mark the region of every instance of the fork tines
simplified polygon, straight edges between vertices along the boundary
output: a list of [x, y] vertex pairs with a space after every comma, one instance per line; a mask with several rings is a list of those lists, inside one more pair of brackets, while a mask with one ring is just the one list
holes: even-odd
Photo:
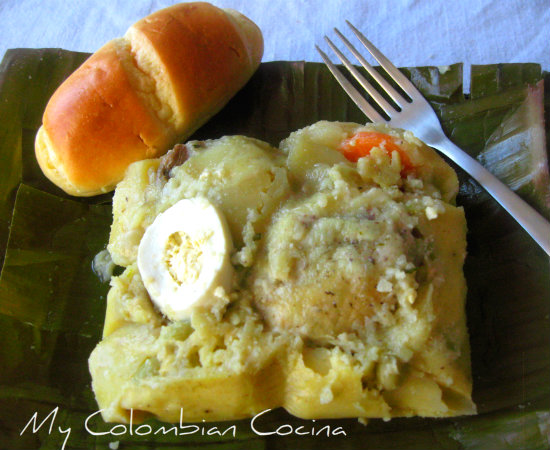
[[[384, 117], [374, 108], [342, 73], [338, 68], [318, 46], [315, 47], [329, 69], [343, 88], [357, 105], [372, 122], [385, 122], [389, 120]], [[349, 21], [345, 21], [359, 40], [391, 77], [403, 90], [411, 98], [416, 97], [417, 91], [410, 81], [356, 28]], [[379, 107], [389, 118], [397, 111], [372, 84], [367, 80], [326, 35], [325, 40], [343, 64]], [[369, 74], [396, 104], [400, 108], [408, 101], [381, 76], [379, 72], [372, 67], [361, 54], [339, 30], [335, 28], [336, 33], [346, 47], [357, 59]]]
[[[369, 119], [374, 122], [387, 122], [392, 126], [410, 131], [427, 144], [439, 150], [473, 177], [503, 206], [550, 256], [550, 223], [541, 215], [512, 191], [496, 177], [488, 171], [477, 161], [450, 141], [444, 132], [433, 108], [411, 82], [367, 39], [352, 24], [347, 23], [359, 40], [383, 68], [394, 83], [391, 84], [372, 67], [346, 38], [336, 29], [336, 33], [350, 52], [355, 56], [369, 75], [369, 79], [365, 78], [357, 69], [329, 39], [325, 37], [328, 43], [344, 65], [368, 94], [373, 104], [369, 103], [354, 86], [318, 47], [316, 47], [328, 67], [340, 84]], [[408, 97], [407, 101], [393, 86], [397, 87]], [[385, 91], [384, 95], [379, 91]]]

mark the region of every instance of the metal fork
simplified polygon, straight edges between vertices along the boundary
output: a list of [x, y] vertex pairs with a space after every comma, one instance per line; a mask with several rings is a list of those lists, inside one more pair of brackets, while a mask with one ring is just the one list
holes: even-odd
[[[365, 59], [362, 55], [338, 29], [334, 30], [345, 45], [378, 84], [378, 88], [369, 82], [334, 44], [329, 38], [325, 36], [326, 41], [344, 65], [389, 118], [388, 120], [374, 108], [331, 61], [325, 53], [317, 46], [316, 47], [328, 68], [351, 98], [370, 120], [375, 123], [385, 122], [394, 127], [412, 131], [420, 139], [430, 146], [438, 150], [466, 171], [494, 197], [550, 256], [550, 223], [541, 215], [481, 165], [447, 138], [433, 109], [413, 84], [360, 32], [348, 21], [346, 21], [359, 40], [410, 99], [406, 99], [383, 78]], [[381, 87], [400, 109], [397, 109], [379, 93]]]

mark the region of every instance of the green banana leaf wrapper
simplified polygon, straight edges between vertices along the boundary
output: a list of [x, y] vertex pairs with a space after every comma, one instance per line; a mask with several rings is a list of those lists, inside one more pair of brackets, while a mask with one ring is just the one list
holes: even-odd
[[[82, 199], [67, 196], [43, 177], [34, 157], [34, 138], [45, 106], [54, 89], [89, 55], [56, 49], [15, 49], [7, 52], [0, 66], [0, 336], [0, 449], [152, 449], [193, 448], [224, 449], [478, 449], [549, 449], [550, 441], [550, 259], [490, 196], [458, 167], [461, 187], [457, 202], [465, 208], [469, 229], [465, 269], [468, 285], [467, 312], [471, 343], [474, 395], [479, 415], [447, 419], [411, 419], [371, 420], [366, 426], [355, 420], [302, 421], [281, 410], [270, 411], [257, 422], [262, 431], [283, 431], [263, 436], [251, 429], [249, 420], [226, 423], [196, 424], [199, 431], [185, 435], [136, 433], [136, 428], [116, 429], [91, 413], [97, 412], [87, 365], [87, 357], [101, 337], [108, 284], [92, 271], [92, 258], [106, 246], [111, 220], [111, 195]], [[404, 72], [432, 103], [450, 139], [479, 160], [545, 216], [550, 218], [550, 188], [545, 120], [550, 104], [543, 91], [550, 78], [537, 64], [472, 66], [471, 93], [463, 95], [461, 63], [446, 67], [406, 68]], [[250, 81], [224, 109], [192, 137], [200, 140], [230, 134], [246, 134], [276, 145], [292, 131], [322, 119], [365, 122], [365, 118], [321, 63], [281, 62], [264, 63]], [[285, 434], [291, 427], [319, 428], [344, 429], [346, 436]], [[234, 424], [236, 433], [207, 432], [215, 427], [222, 432]], [[164, 425], [150, 419], [147, 423], [153, 431]], [[34, 414], [36, 423], [28, 425]]]

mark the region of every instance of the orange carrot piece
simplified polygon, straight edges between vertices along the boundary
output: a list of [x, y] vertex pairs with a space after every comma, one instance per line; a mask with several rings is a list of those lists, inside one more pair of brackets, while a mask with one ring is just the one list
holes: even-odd
[[402, 167], [402, 174], [412, 169], [413, 166], [406, 152], [397, 144], [392, 136], [380, 132], [370, 131], [363, 131], [357, 133], [351, 137], [344, 140], [338, 149], [349, 161], [356, 162], [360, 158], [369, 155], [372, 149], [376, 147], [383, 149], [390, 155], [393, 151], [397, 151], [400, 156]]

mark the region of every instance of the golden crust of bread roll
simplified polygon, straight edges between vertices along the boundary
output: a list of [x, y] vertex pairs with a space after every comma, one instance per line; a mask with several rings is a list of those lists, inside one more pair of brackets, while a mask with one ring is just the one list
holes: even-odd
[[110, 42], [89, 58], [52, 96], [43, 118], [43, 125], [38, 132], [35, 146], [37, 159], [45, 175], [68, 193], [74, 195], [91, 195], [112, 190], [128, 165], [134, 161], [157, 155], [157, 151], [170, 144], [170, 137], [154, 112], [147, 107], [137, 91], [133, 89], [118, 56], [115, 42]]
[[70, 195], [89, 196], [111, 191], [122, 178], [128, 165], [134, 161], [160, 156], [179, 140], [186, 138], [222, 108], [247, 81], [258, 67], [263, 51], [263, 39], [260, 31], [254, 23], [236, 11], [220, 9], [208, 3], [199, 2], [178, 4], [156, 12], [133, 25], [123, 37], [109, 42], [89, 58], [58, 88], [47, 105], [35, 143], [36, 157], [45, 175]]

